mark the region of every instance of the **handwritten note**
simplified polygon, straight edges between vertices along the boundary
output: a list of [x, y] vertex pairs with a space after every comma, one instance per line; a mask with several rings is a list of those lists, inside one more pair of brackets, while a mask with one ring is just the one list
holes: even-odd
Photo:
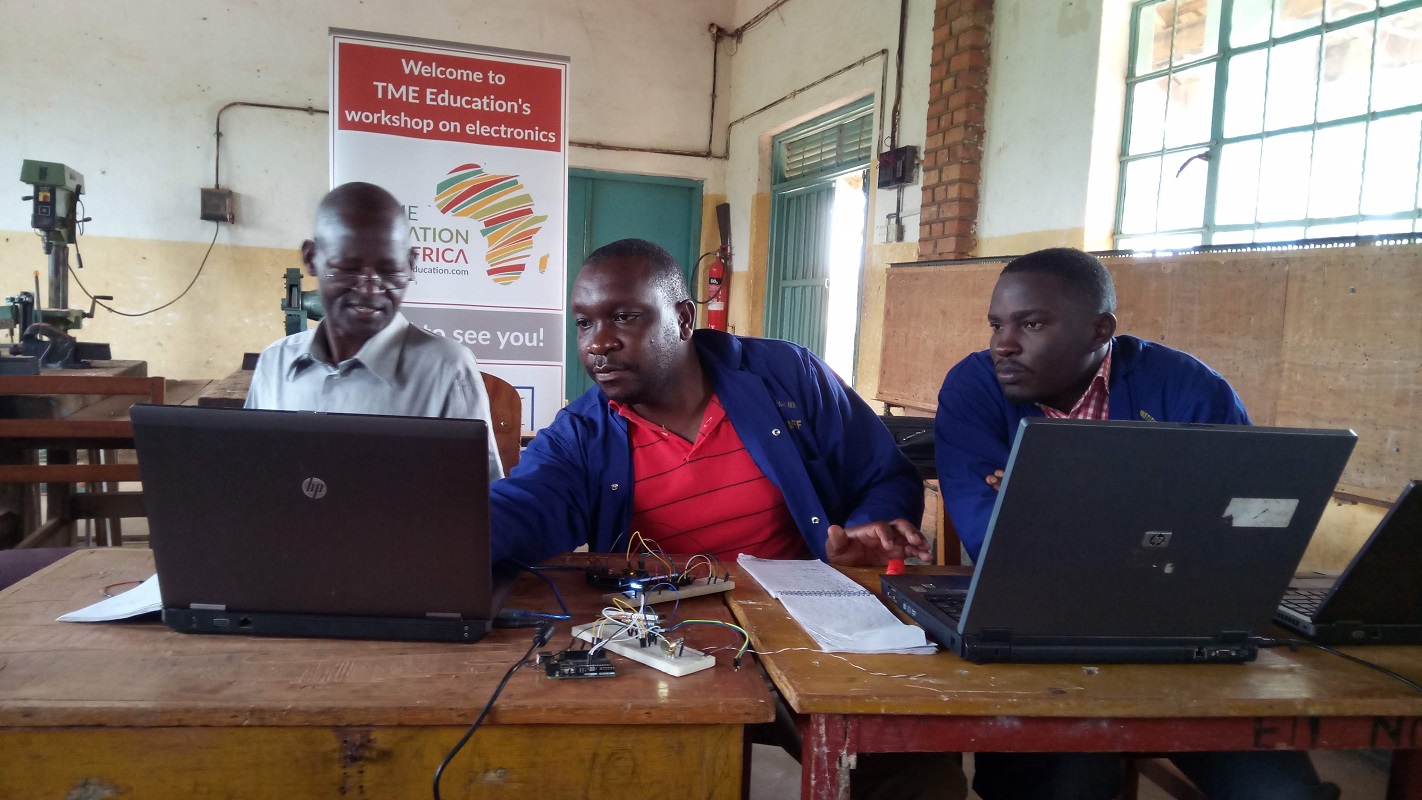
[[741, 554], [738, 564], [775, 598], [779, 599], [793, 618], [814, 638], [821, 649], [828, 652], [932, 654], [937, 648], [928, 642], [922, 629], [903, 623], [889, 611], [875, 595], [829, 565], [816, 560], [767, 560]]

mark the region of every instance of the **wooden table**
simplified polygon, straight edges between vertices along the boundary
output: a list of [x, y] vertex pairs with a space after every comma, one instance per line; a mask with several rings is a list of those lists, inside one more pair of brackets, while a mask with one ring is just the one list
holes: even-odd
[[[88, 625], [53, 622], [56, 615], [96, 601], [107, 583], [146, 577], [153, 571], [149, 550], [82, 550], [0, 593], [0, 796], [10, 800], [69, 797], [298, 798], [427, 798], [435, 768], [482, 708], [498, 681], [531, 642], [530, 629], [498, 630], [474, 645], [232, 637], [179, 634], [156, 621]], [[727, 654], [718, 654], [716, 668], [676, 679], [614, 655], [617, 678], [554, 681], [528, 666], [514, 675], [486, 722], [446, 770], [441, 789], [446, 798], [737, 798], [743, 792], [744, 725], [773, 720], [774, 705], [759, 669], [732, 670]], [[576, 573], [552, 573], [581, 623], [603, 604]], [[558, 610], [545, 585], [526, 574], [508, 606], [539, 611]], [[719, 596], [683, 601], [681, 612], [730, 620]], [[549, 647], [563, 649], [571, 638], [564, 622]], [[718, 645], [726, 632], [707, 627], [703, 646]]]
[[216, 407], [243, 408], [254, 372], [250, 369], [241, 369], [223, 378], [211, 382], [196, 399], [196, 404], [202, 407]]
[[[0, 483], [0, 542], [0, 546], [11, 546], [41, 525], [39, 490], [33, 485]], [[31, 419], [50, 420], [66, 418], [88, 406], [103, 400], [103, 395], [72, 395], [50, 396], [27, 395], [23, 396], [0, 396], [0, 417], [14, 419]], [[91, 368], [71, 370], [45, 369], [40, 374], [82, 377], [143, 377], [147, 375], [147, 362], [135, 360], [93, 361]], [[0, 445], [0, 465], [34, 464], [34, 450], [7, 442]], [[54, 484], [54, 488], [62, 500], [68, 497], [69, 485]], [[55, 464], [68, 463], [68, 451], [55, 451]], [[72, 527], [62, 531], [67, 536], [72, 536]]]
[[[116, 481], [139, 481], [138, 465], [131, 457], [120, 462], [117, 451], [134, 448], [130, 412], [134, 396], [79, 395], [10, 395], [0, 415], [19, 417], [40, 426], [53, 426], [60, 419], [69, 435], [51, 442], [33, 439], [14, 451], [11, 461], [34, 463], [36, 450], [47, 449], [47, 464], [73, 464], [73, 452], [86, 449], [91, 463], [116, 464]], [[144, 515], [140, 492], [119, 492], [117, 483], [88, 484], [89, 492], [75, 493], [72, 483], [57, 480], [44, 485], [49, 499], [48, 523], [40, 527], [37, 484], [0, 484], [19, 518], [17, 529], [29, 535], [0, 537], [11, 543], [22, 537], [21, 546], [73, 545], [76, 533], [70, 513], [99, 520], [100, 532], [107, 530], [116, 543], [121, 540], [118, 518]], [[136, 377], [146, 375], [146, 362], [98, 362], [100, 366], [89, 370], [44, 370], [44, 374], [71, 377]], [[208, 380], [165, 381], [165, 402], [169, 404], [195, 404], [214, 381]]]
[[[1092, 751], [1153, 752], [1270, 749], [1393, 749], [1394, 755], [1388, 800], [1422, 800], [1422, 695], [1380, 674], [1319, 651], [1266, 650], [1247, 665], [973, 665], [946, 651], [932, 656], [843, 654], [844, 659], [816, 651], [782, 649], [815, 647], [812, 639], [752, 580], [740, 581], [728, 601], [738, 621], [748, 630], [762, 663], [790, 706], [803, 717], [803, 799], [847, 798], [848, 770], [860, 752]], [[1350, 652], [1422, 682], [1422, 647], [1351, 648]], [[869, 589], [879, 593], [878, 570], [845, 570]], [[966, 574], [967, 569], [947, 567], [928, 571]]]

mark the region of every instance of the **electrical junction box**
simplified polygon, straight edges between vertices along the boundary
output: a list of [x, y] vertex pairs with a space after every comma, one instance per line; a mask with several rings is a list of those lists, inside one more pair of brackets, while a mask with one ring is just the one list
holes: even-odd
[[233, 195], [230, 190], [218, 188], [201, 188], [201, 219], [207, 221], [233, 223], [235, 219], [233, 208]]
[[878, 169], [877, 188], [882, 189], [891, 189], [914, 184], [917, 179], [917, 169], [919, 161], [917, 146], [908, 145], [878, 154]]

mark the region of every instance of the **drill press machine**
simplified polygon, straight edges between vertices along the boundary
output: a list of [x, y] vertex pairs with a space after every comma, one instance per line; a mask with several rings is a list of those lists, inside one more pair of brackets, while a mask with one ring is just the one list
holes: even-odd
[[20, 342], [11, 348], [11, 355], [21, 357], [18, 364], [12, 358], [2, 369], [33, 372], [39, 368], [87, 368], [89, 359], [111, 359], [109, 344], [78, 342], [69, 332], [80, 328], [84, 319], [93, 317], [98, 300], [112, 300], [111, 296], [95, 296], [88, 311], [68, 308], [69, 245], [74, 244], [78, 224], [87, 220], [77, 218], [78, 198], [83, 192], [83, 175], [60, 163], [23, 160], [20, 181], [32, 186], [34, 193], [21, 199], [32, 202], [31, 225], [40, 236], [44, 252], [48, 258], [48, 304], [42, 307], [40, 302], [38, 272], [34, 292], [22, 291], [5, 299], [5, 305], [0, 306], [0, 328], [22, 331]]

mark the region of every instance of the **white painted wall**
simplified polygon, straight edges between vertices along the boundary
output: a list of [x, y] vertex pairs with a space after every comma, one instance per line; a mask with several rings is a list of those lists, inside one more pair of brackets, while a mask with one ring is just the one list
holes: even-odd
[[[730, 23], [731, 1], [578, 0], [413, 0], [404, 3], [343, 0], [185, 0], [0, 0], [0, 175], [17, 174], [23, 157], [63, 162], [85, 174], [90, 235], [207, 242], [213, 226], [198, 219], [198, 189], [213, 184], [213, 116], [223, 104], [236, 100], [328, 107], [328, 27], [339, 27], [571, 56], [570, 140], [702, 151], [707, 137], [712, 45], [708, 22]], [[239, 108], [225, 114], [221, 183], [238, 193], [238, 221], [219, 241], [239, 245], [293, 247], [306, 236], [316, 201], [327, 188], [327, 119], [295, 113]], [[572, 166], [708, 179], [707, 192], [719, 191], [720, 162], [644, 154], [571, 149]], [[0, 202], [0, 230], [27, 231], [28, 205], [18, 201], [24, 187], [11, 180], [14, 199]], [[6, 289], [34, 265], [0, 264]]]
[[1118, 152], [1122, 117], [1130, 0], [1060, 0], [1054, 4], [1032, 0], [996, 0], [992, 42], [978, 238], [981, 255], [1011, 255], [1017, 252], [997, 252], [999, 247], [1022, 248], [1061, 244], [1098, 248], [1108, 246], [1114, 211]]
[[[198, 189], [212, 184], [214, 114], [227, 101], [248, 100], [325, 108], [328, 103], [328, 27], [340, 27], [565, 55], [572, 59], [569, 134], [576, 141], [697, 151], [707, 145], [713, 21], [730, 30], [765, 9], [772, 0], [414, 0], [401, 4], [365, 0], [187, 0], [0, 0], [0, 175], [16, 173], [23, 157], [66, 162], [86, 175], [88, 234], [104, 238], [206, 244], [213, 227], [197, 219]], [[1110, 242], [1129, 0], [997, 0], [979, 236], [986, 245], [1068, 229], [1089, 246]], [[709, 198], [724, 194], [731, 205], [737, 271], [747, 268], [752, 198], [769, 189], [768, 141], [773, 134], [865, 95], [874, 95], [876, 115], [892, 108], [899, 0], [790, 0], [737, 42], [723, 42], [713, 150], [727, 160], [571, 148], [569, 161], [576, 167], [702, 179]], [[223, 184], [238, 193], [238, 224], [222, 229], [214, 267], [224, 246], [293, 249], [309, 232], [311, 210], [328, 185], [326, 117], [240, 108], [224, 116]], [[922, 145], [925, 137], [934, 0], [909, 0], [900, 143]], [[135, 257], [106, 264], [101, 249], [88, 260], [94, 283], [180, 289], [197, 255], [169, 247], [162, 270]], [[19, 290], [43, 261], [38, 249], [22, 246], [29, 234], [23, 185], [12, 181], [13, 201], [0, 200], [0, 237], [13, 239], [0, 262], [0, 291]], [[274, 308], [282, 252], [247, 260], [243, 299], [252, 309]], [[907, 249], [886, 247], [884, 223], [898, 193], [871, 191], [867, 264], [902, 259]], [[198, 286], [189, 300], [209, 314], [202, 338], [247, 324], [221, 309], [222, 290]], [[881, 48], [887, 53], [730, 128], [728, 124]], [[113, 331], [100, 332], [128, 357], [157, 358], [138, 346], [152, 340], [114, 320]], [[903, 190], [905, 240], [917, 240], [920, 187]], [[182, 361], [167, 370], [178, 378], [220, 371]], [[126, 290], [119, 307], [146, 307], [145, 298]], [[49, 45], [60, 29], [69, 45], [57, 51]], [[204, 340], [184, 346], [193, 353], [214, 345]], [[888, 120], [875, 119], [883, 145]]]
[[[730, 133], [726, 182], [732, 213], [734, 240], [742, 245], [749, 240], [751, 194], [770, 190], [770, 169], [766, 144], [770, 136], [868, 94], [875, 95], [876, 129], [887, 148], [888, 122], [877, 117], [881, 108], [887, 117], [892, 109], [900, 3], [896, 0], [791, 0], [745, 34], [740, 44], [724, 42], [723, 56], [730, 54], [730, 99], [726, 122], [733, 122], [771, 102], [879, 50], [888, 50], [887, 57], [873, 60], [735, 125]], [[904, 87], [899, 143], [924, 146], [934, 0], [909, 0]], [[871, 191], [871, 211], [875, 234], [870, 240], [883, 242], [884, 213], [894, 210], [894, 192]], [[905, 240], [916, 241], [921, 183], [904, 190]], [[735, 25], [743, 24], [769, 5], [769, 0], [737, 0], [733, 17]], [[886, 69], [886, 96], [878, 102]], [[736, 268], [745, 269], [745, 259], [741, 259]]]

